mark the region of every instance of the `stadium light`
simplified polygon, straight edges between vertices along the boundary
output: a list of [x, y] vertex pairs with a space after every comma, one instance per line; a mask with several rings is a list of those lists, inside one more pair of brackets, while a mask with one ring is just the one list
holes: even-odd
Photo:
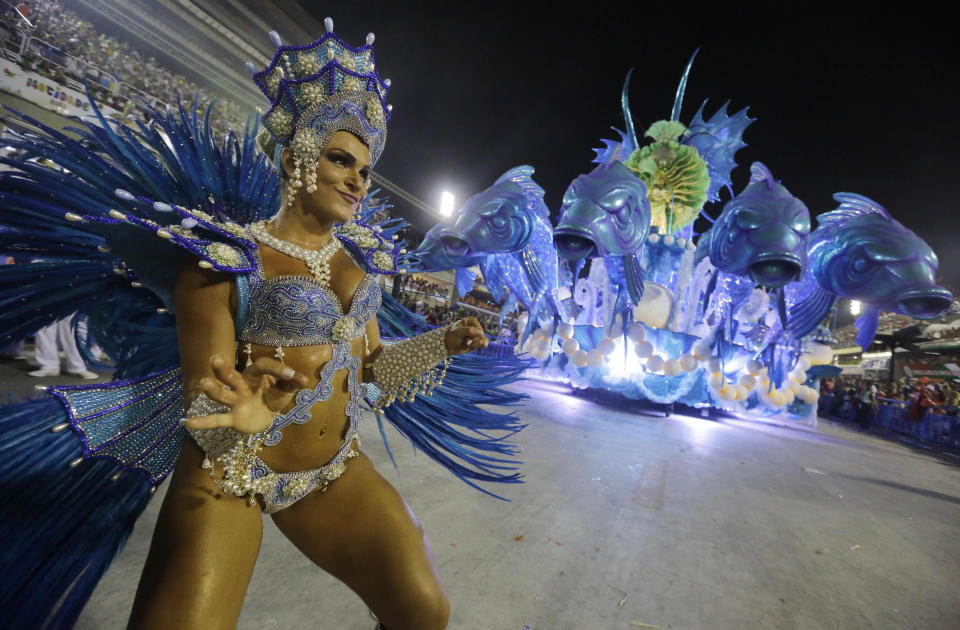
[[448, 217], [452, 216], [454, 210], [455, 198], [454, 194], [444, 190], [441, 195], [439, 211], [440, 215], [444, 217]]
[[862, 309], [860, 301], [856, 300], [851, 300], [849, 306], [849, 310], [851, 315], [856, 316], [860, 314]]

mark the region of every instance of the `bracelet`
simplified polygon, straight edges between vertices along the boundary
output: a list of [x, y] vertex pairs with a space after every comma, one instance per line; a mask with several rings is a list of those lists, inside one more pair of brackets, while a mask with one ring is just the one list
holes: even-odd
[[[418, 392], [431, 395], [433, 388], [441, 384], [450, 362], [445, 343], [446, 333], [456, 324], [451, 324], [417, 336], [384, 345], [383, 349], [374, 361], [368, 365], [374, 375], [380, 395], [373, 404], [373, 409], [376, 413], [398, 400], [412, 402]], [[437, 366], [442, 362], [442, 367]]]
[[[273, 484], [273, 472], [258, 478], [253, 472], [260, 460], [256, 455], [263, 445], [265, 433], [245, 435], [229, 427], [218, 427], [211, 429], [205, 429], [189, 431], [193, 439], [205, 453], [202, 467], [209, 470], [211, 478], [222, 491], [239, 497], [248, 496], [248, 504], [253, 504], [255, 494], [264, 494]], [[230, 408], [209, 398], [205, 393], [201, 393], [192, 403], [186, 413], [187, 417], [207, 416], [228, 412]], [[222, 478], [216, 475], [211, 457], [222, 466], [224, 473]]]

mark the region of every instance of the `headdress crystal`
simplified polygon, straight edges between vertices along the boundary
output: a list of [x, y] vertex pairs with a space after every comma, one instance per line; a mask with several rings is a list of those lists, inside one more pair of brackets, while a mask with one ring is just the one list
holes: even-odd
[[[295, 163], [299, 163], [289, 182], [291, 193], [305, 183], [309, 191], [313, 183], [316, 158], [336, 131], [349, 131], [364, 140], [370, 151], [371, 164], [375, 163], [382, 153], [386, 138], [386, 126], [390, 116], [390, 108], [384, 103], [390, 80], [382, 81], [375, 69], [372, 46], [373, 36], [367, 35], [367, 45], [357, 48], [350, 47], [334, 34], [332, 20], [328, 18], [324, 20], [328, 32], [312, 43], [301, 46], [279, 45], [272, 61], [266, 68], [253, 74], [254, 81], [272, 105], [262, 117], [264, 125], [273, 137], [278, 149], [274, 157], [279, 156], [281, 147], [288, 146], [294, 151]], [[279, 36], [271, 32], [274, 43], [279, 43]], [[280, 170], [279, 160], [275, 159], [275, 166]]]

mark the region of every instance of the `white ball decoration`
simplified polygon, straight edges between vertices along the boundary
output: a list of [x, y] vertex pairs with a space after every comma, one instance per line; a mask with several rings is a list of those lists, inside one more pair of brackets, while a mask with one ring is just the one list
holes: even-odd
[[739, 386], [741, 386], [748, 391], [754, 389], [757, 383], [756, 377], [748, 374], [744, 374], [739, 379]]
[[796, 382], [801, 383], [806, 380], [806, 374], [797, 370], [791, 370], [788, 375], [788, 379]]
[[710, 359], [712, 352], [709, 344], [702, 342], [697, 342], [692, 346], [691, 354], [699, 361], [704, 362]]
[[664, 359], [658, 354], [654, 354], [648, 358], [646, 362], [646, 369], [651, 372], [658, 372], [664, 369], [665, 363]]
[[686, 372], [690, 372], [694, 371], [697, 367], [698, 361], [693, 355], [689, 354], [685, 354], [679, 359], [681, 368]]
[[789, 388], [785, 388], [780, 391], [784, 398], [784, 404], [788, 405], [794, 402], [796, 396], [793, 390]]
[[548, 351], [550, 343], [550, 339], [545, 337], [538, 337], [533, 341], [533, 346], [534, 350], [544, 351], [544, 352]]
[[607, 356], [613, 353], [615, 349], [615, 341], [608, 337], [609, 338], [604, 338], [599, 341], [596, 348], [602, 355]]
[[783, 407], [785, 404], [785, 398], [783, 394], [780, 390], [774, 390], [769, 397], [769, 401], [772, 406], [777, 407]]
[[578, 350], [572, 355], [571, 360], [574, 366], [582, 368], [586, 366], [588, 362], [587, 359], [587, 352], [583, 350]]
[[540, 327], [542, 328], [537, 328], [533, 333], [534, 338], [535, 337], [544, 338], [549, 338], [549, 335], [544, 328]]
[[561, 347], [564, 353], [571, 355], [579, 351], [580, 347], [579, 343], [576, 339], [571, 337], [566, 339], [562, 342]]
[[787, 389], [793, 392], [795, 395], [799, 393], [799, 391], [806, 387], [802, 384], [792, 380], [788, 380], [783, 389]]
[[676, 359], [670, 359], [665, 362], [663, 367], [663, 371], [666, 376], [673, 377], [679, 376], [683, 372], [683, 368], [681, 367], [680, 360]]
[[735, 395], [733, 399], [740, 402], [744, 401], [748, 398], [749, 394], [748, 390], [742, 385], [737, 385], [732, 388]]
[[799, 357], [798, 363], [798, 369], [804, 372], [808, 371], [811, 367], [812, 363], [809, 355], [804, 354]]
[[726, 386], [716, 392], [721, 399], [729, 401], [733, 400], [735, 396], [735, 393], [732, 388]]
[[539, 348], [530, 353], [532, 356], [539, 361], [544, 361], [547, 359], [548, 355], [547, 351]]
[[823, 344], [815, 344], [810, 348], [811, 352], [811, 362], [818, 365], [823, 364], [831, 364], [833, 357], [833, 350], [829, 345]]
[[634, 349], [637, 356], [642, 359], [649, 357], [653, 354], [654, 350], [653, 346], [650, 342], [646, 341], [641, 341], [636, 343]]
[[755, 376], [759, 375], [763, 369], [763, 365], [760, 361], [753, 359], [747, 361], [746, 367], [748, 374]]
[[573, 325], [565, 322], [561, 322], [558, 326], [557, 331], [558, 336], [563, 339], [568, 339], [572, 338], [574, 331]]
[[718, 390], [725, 386], [725, 379], [723, 374], [720, 371], [711, 373], [708, 379], [708, 384], [713, 388]]
[[813, 388], [809, 388], [810, 392], [808, 399], [809, 404], [814, 405], [818, 402], [820, 395], [819, 391]]
[[629, 326], [628, 331], [628, 338], [635, 343], [643, 341], [645, 339], [646, 331], [645, 327], [639, 323], [634, 323]]
[[721, 360], [717, 357], [711, 357], [707, 363], [710, 372], [720, 372], [722, 368]]
[[662, 240], [664, 244], [669, 246], [674, 244], [675, 240], [675, 237], [671, 235], [665, 235]]
[[587, 352], [586, 361], [588, 366], [593, 368], [597, 368], [603, 365], [605, 358], [603, 354], [599, 350], [595, 349]]

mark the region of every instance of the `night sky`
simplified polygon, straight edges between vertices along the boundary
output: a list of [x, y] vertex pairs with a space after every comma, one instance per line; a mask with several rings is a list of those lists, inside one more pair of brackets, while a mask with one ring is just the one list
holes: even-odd
[[[708, 113], [730, 99], [732, 112], [746, 106], [757, 121], [745, 132], [747, 147], [738, 153], [733, 188], [738, 192], [747, 182], [751, 161], [763, 161], [789, 190], [805, 202], [813, 215], [835, 208], [834, 192], [855, 192], [873, 198], [928, 242], [940, 256], [942, 281], [960, 288], [960, 249], [956, 242], [960, 191], [956, 99], [960, 95], [955, 33], [948, 32], [948, 19], [934, 11], [910, 14], [890, 12], [856, 16], [818, 15], [814, 17], [741, 10], [739, 15], [721, 16], [719, 8], [705, 13], [675, 11], [656, 14], [637, 2], [626, 15], [605, 4], [588, 4], [576, 11], [518, 9], [515, 5], [449, 3], [456, 7], [395, 3], [345, 3], [329, 9], [341, 38], [359, 45], [368, 31], [375, 31], [378, 68], [394, 81], [388, 100], [395, 106], [386, 150], [376, 170], [433, 206], [438, 205], [441, 189], [448, 188], [462, 200], [490, 185], [505, 170], [521, 163], [536, 166], [535, 178], [546, 190], [546, 201], [556, 215], [565, 188], [574, 177], [591, 169], [592, 150], [613, 126], [624, 128], [618, 97], [626, 71], [635, 67], [630, 99], [638, 132], [669, 116], [677, 83], [693, 49], [702, 48], [691, 73], [681, 121], [687, 124], [702, 101], [709, 97]], [[426, 229], [431, 220], [417, 210], [397, 205], [411, 221]], [[718, 215], [719, 204], [707, 209]]]

